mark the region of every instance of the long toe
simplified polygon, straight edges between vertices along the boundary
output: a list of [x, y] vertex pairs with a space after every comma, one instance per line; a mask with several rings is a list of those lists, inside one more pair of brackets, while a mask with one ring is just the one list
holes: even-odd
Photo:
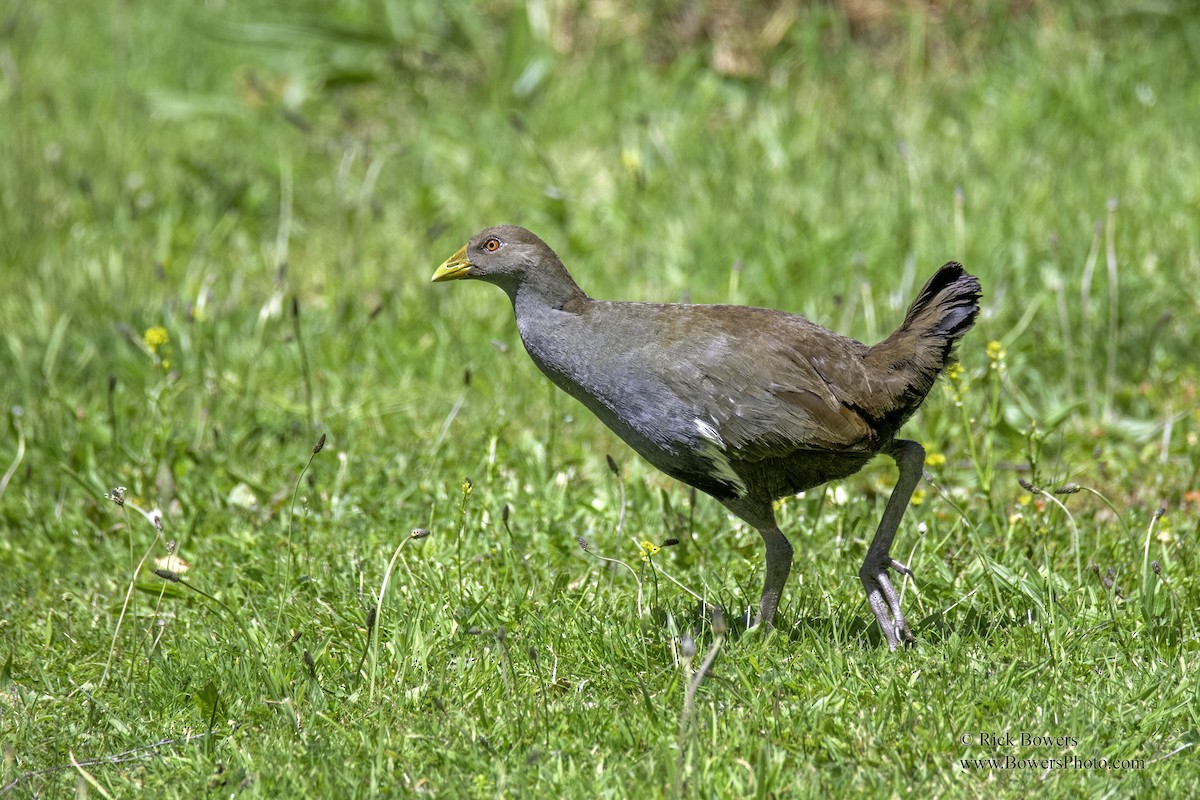
[[908, 568], [890, 558], [888, 564], [873, 567], [865, 563], [860, 571], [860, 578], [866, 591], [869, 604], [892, 651], [901, 645], [913, 643], [915, 639], [901, 609], [900, 597], [893, 585], [887, 572], [888, 567], [907, 575], [913, 574]]

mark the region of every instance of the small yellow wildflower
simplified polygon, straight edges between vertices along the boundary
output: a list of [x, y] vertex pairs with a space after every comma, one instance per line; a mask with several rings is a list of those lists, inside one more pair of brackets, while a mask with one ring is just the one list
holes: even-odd
[[642, 165], [642, 155], [639, 149], [631, 148], [626, 148], [621, 151], [620, 156], [620, 160], [622, 165], [629, 174], [635, 175], [641, 171]]
[[1165, 516], [1159, 518], [1160, 522], [1159, 530], [1154, 537], [1162, 544], [1170, 544], [1174, 542], [1175, 538], [1171, 529], [1170, 518]]
[[928, 467], [934, 468], [944, 466], [946, 462], [946, 458], [944, 454], [939, 452], [930, 452], [926, 454], [925, 465]]
[[988, 358], [990, 362], [990, 368], [999, 372], [1003, 372], [1005, 368], [1006, 351], [998, 340], [992, 340], [987, 345], [986, 350]]
[[911, 504], [914, 506], [919, 506], [924, 502], [927, 493], [924, 489], [918, 488], [913, 492], [911, 499]]
[[147, 329], [144, 334], [144, 342], [151, 352], [157, 354], [159, 349], [169, 344], [170, 340], [169, 334], [167, 330], [160, 326], [155, 326]]
[[464, 478], [460, 488], [462, 493], [465, 497], [469, 496], [473, 490], [473, 482], [468, 478]]
[[946, 369], [945, 374], [950, 381], [955, 382], [961, 378], [963, 374], [963, 369], [960, 363], [955, 362]]
[[649, 562], [651, 558], [659, 553], [661, 549], [658, 545], [648, 540], [644, 540], [639, 543], [639, 547], [641, 551], [641, 559], [645, 562]]

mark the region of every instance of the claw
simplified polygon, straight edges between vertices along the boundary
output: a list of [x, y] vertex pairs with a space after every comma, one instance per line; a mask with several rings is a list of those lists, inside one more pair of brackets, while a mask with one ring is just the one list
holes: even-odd
[[899, 562], [889, 558], [885, 564], [875, 567], [865, 564], [860, 572], [860, 578], [867, 592], [868, 601], [888, 643], [890, 649], [894, 651], [899, 645], [913, 643], [915, 639], [901, 610], [900, 598], [887, 573], [888, 567], [907, 576], [912, 576], [911, 570]]

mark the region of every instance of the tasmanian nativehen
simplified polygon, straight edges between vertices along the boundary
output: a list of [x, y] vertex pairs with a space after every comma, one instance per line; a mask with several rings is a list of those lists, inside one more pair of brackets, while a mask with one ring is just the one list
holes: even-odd
[[914, 640], [888, 572], [912, 573], [889, 554], [894, 535], [922, 473], [925, 451], [918, 442], [897, 438], [900, 427], [919, 408], [938, 376], [952, 360], [955, 343], [971, 328], [979, 311], [980, 283], [957, 263], [946, 263], [924, 285], [897, 331], [871, 347], [785, 312], [744, 306], [595, 301], [579, 288], [554, 252], [538, 236], [518, 226], [503, 225], [481, 231], [434, 272], [433, 282], [473, 278], [500, 286], [512, 302], [521, 339], [534, 362], [556, 385], [581, 402], [644, 458], [667, 474], [714, 497], [760, 533], [766, 548], [766, 571], [757, 622], [771, 627], [792, 564], [793, 547], [777, 525], [772, 501], [856, 473], [877, 454], [885, 453], [898, 464], [899, 477], [859, 573], [871, 608], [891, 648]]

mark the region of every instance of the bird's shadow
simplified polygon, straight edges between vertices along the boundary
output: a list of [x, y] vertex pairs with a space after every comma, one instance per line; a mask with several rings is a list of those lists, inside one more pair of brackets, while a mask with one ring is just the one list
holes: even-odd
[[[829, 614], [802, 614], [793, 616], [785, 606], [781, 606], [772, 635], [785, 637], [789, 644], [817, 641], [849, 643], [861, 642], [865, 649], [887, 648], [887, 641], [866, 606], [862, 603], [835, 609]], [[654, 608], [655, 620], [668, 627], [667, 614], [674, 614], [674, 628], [689, 633], [698, 640], [711, 634], [715, 617], [722, 616], [727, 640], [735, 642], [747, 636], [769, 635], [754, 623], [754, 607], [738, 610], [735, 603], [723, 603], [719, 598], [716, 602], [695, 602], [681, 609]], [[986, 642], [999, 630], [1009, 624], [1024, 624], [1017, 622], [1008, 622], [973, 607], [965, 607], [953, 620], [940, 610], [909, 620], [916, 641], [905, 649], [922, 646], [939, 647], [953, 636]]]

